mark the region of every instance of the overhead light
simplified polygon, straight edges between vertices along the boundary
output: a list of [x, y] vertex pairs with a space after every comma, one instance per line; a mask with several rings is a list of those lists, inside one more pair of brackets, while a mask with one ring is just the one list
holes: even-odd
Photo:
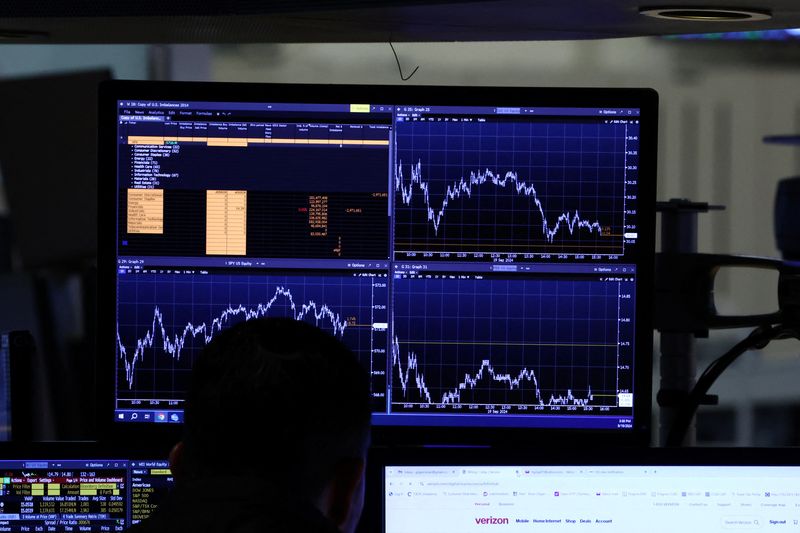
[[690, 7], [671, 6], [667, 7], [649, 7], [640, 9], [640, 14], [651, 17], [668, 20], [672, 20], [706, 22], [730, 22], [759, 21], [771, 19], [772, 17], [771, 13], [767, 11], [763, 11], [739, 8], [701, 7]]

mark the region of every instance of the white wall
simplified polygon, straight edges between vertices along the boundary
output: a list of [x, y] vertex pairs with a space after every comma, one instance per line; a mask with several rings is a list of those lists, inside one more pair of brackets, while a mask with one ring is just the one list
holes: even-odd
[[0, 45], [0, 77], [26, 76], [102, 68], [111, 68], [115, 78], [128, 79], [147, 79], [149, 65], [148, 46], [140, 45], [5, 45]]

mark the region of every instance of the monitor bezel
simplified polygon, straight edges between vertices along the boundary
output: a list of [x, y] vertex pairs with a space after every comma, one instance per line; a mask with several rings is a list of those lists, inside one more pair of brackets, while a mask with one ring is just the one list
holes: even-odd
[[99, 436], [104, 440], [133, 443], [174, 442], [180, 439], [181, 429], [179, 424], [115, 422], [114, 417], [116, 359], [101, 357], [102, 346], [114, 346], [116, 297], [117, 143], [117, 100], [130, 99], [241, 102], [377, 103], [398, 104], [403, 101], [423, 105], [481, 105], [578, 107], [638, 107], [641, 111], [639, 176], [637, 214], [638, 230], [636, 300], [636, 359], [634, 365], [634, 428], [620, 430], [459, 427], [401, 426], [374, 427], [374, 442], [413, 445], [428, 443], [463, 443], [494, 444], [549, 441], [567, 443], [590, 436], [597, 444], [646, 446], [650, 442], [651, 420], [653, 319], [651, 306], [654, 283], [655, 212], [658, 117], [658, 95], [654, 90], [633, 88], [483, 87], [372, 85], [270, 84], [127, 81], [101, 82], [99, 94], [99, 176], [98, 197], [98, 323], [96, 380], [97, 400], [96, 413]]
[[134, 461], [151, 460], [168, 461], [171, 450], [165, 443], [152, 441], [148, 443], [108, 443], [96, 441], [41, 441], [35, 442], [7, 441], [0, 443], [0, 460], [94, 460], [123, 460]]
[[413, 447], [373, 446], [370, 450], [368, 464], [370, 472], [380, 471], [384, 468], [395, 466], [547, 466], [637, 466], [800, 466], [800, 454], [797, 447], [649, 447], [645, 448], [624, 446], [599, 448], [576, 445], [572, 447], [552, 446], [548, 443], [535, 448], [524, 447], [472, 446], [417, 446]]

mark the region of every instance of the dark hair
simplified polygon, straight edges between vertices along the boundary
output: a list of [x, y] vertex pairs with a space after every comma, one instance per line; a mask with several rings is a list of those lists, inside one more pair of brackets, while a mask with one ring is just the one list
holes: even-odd
[[194, 363], [185, 412], [184, 447], [184, 470], [188, 478], [203, 478], [222, 475], [252, 475], [315, 498], [332, 477], [335, 465], [343, 459], [364, 457], [369, 443], [370, 406], [368, 376], [353, 353], [338, 339], [307, 323], [286, 318], [265, 318], [240, 323], [216, 335]]

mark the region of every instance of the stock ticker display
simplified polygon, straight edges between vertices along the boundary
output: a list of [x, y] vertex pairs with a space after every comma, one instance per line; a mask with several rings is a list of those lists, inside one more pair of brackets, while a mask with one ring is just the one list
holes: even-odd
[[169, 493], [173, 484], [173, 479], [166, 461], [96, 460], [0, 460], [0, 531], [15, 532], [107, 532], [122, 531], [148, 517]]
[[116, 419], [120, 422], [180, 423], [183, 419], [182, 404], [193, 359], [218, 332], [240, 321], [269, 316], [289, 317], [318, 325], [350, 346], [370, 374], [375, 424], [406, 426], [471, 426], [624, 429], [632, 428], [636, 287], [637, 205], [640, 109], [459, 107], [398, 105], [207, 102], [126, 100], [117, 102], [117, 274]]

